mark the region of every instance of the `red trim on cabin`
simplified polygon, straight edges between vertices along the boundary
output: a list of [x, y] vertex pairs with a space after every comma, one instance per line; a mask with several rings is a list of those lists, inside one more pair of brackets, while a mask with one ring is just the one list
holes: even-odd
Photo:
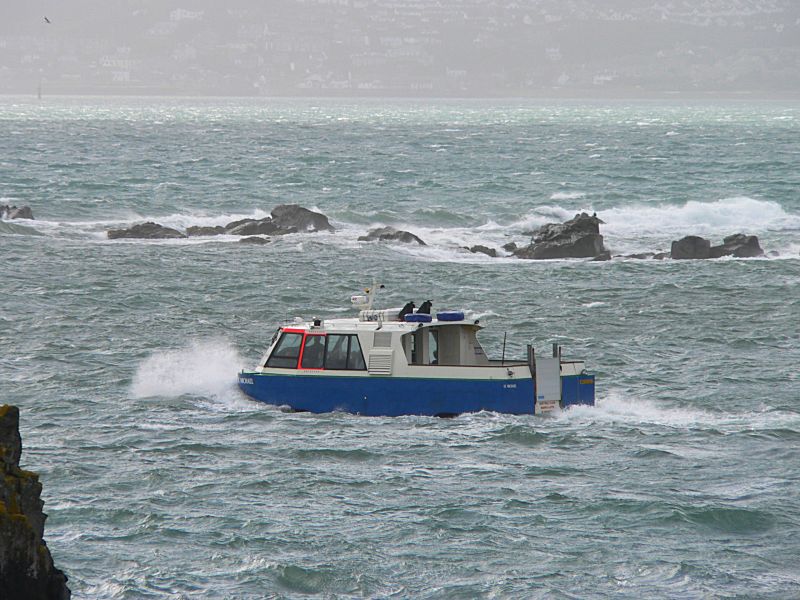
[[315, 333], [305, 332], [305, 330], [296, 331], [288, 330], [283, 330], [286, 331], [295, 332], [300, 333], [300, 332], [304, 333], [303, 339], [301, 345], [301, 349], [300, 354], [298, 358], [297, 369], [300, 370], [317, 371], [321, 371], [325, 368], [306, 368], [302, 367], [303, 358], [305, 349], [306, 342], [308, 337], [326, 337], [327, 333]]
[[288, 328], [283, 328], [282, 327], [281, 332], [306, 334], [306, 330], [301, 328], [290, 328], [286, 327]]

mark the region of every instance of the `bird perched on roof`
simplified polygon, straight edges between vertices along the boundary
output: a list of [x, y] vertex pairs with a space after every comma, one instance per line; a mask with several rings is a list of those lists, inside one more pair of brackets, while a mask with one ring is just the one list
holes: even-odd
[[426, 300], [419, 308], [417, 311], [418, 314], [430, 314], [432, 305], [432, 301], [430, 300]]
[[404, 305], [399, 314], [399, 320], [403, 321], [406, 314], [411, 314], [414, 312], [415, 304], [413, 301], [411, 301]]

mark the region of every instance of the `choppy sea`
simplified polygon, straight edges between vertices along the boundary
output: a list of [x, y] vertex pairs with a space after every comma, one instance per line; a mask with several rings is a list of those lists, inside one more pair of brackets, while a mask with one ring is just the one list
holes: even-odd
[[[31, 205], [36, 221], [0, 221], [0, 401], [22, 407], [23, 467], [39, 472], [44, 483], [47, 543], [77, 598], [599, 598], [798, 598], [800, 589], [800, 105], [790, 103], [422, 101], [16, 98], [0, 98], [0, 204]], [[450, 419], [294, 414], [249, 401], [234, 387], [237, 369], [253, 366], [285, 318], [348, 314], [349, 297], [375, 278], [385, 285], [386, 306], [433, 298], [434, 308], [467, 309], [483, 315], [482, 342], [490, 355], [498, 355], [507, 333], [507, 357], [559, 342], [568, 356], [583, 358], [598, 377], [597, 407], [573, 409], [548, 418], [480, 413]], [[528, 261], [471, 254], [462, 247], [525, 242], [525, 232], [581, 211], [597, 212], [612, 254], [668, 250], [671, 241], [692, 233], [718, 242], [732, 233], [756, 234], [769, 257], [707, 261]], [[264, 216], [281, 203], [295, 203], [324, 212], [337, 229], [335, 233], [290, 235], [253, 247], [228, 236], [165, 241], [108, 241], [105, 230], [152, 220], [178, 229]], [[429, 244], [425, 247], [358, 242], [358, 236], [381, 224], [413, 231]]]

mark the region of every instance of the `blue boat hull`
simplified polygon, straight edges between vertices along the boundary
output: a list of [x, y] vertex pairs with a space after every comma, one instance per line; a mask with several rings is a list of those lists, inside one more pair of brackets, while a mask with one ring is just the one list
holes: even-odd
[[[534, 383], [532, 379], [491, 380], [438, 379], [386, 377], [346, 377], [293, 374], [289, 375], [253, 372], [241, 372], [239, 376], [239, 386], [246, 395], [256, 400], [278, 406], [288, 406], [294, 410], [321, 413], [338, 411], [370, 416], [426, 415], [431, 416], [448, 416], [471, 412], [488, 411], [512, 414], [534, 414]], [[562, 377], [562, 405], [594, 404], [594, 375]]]

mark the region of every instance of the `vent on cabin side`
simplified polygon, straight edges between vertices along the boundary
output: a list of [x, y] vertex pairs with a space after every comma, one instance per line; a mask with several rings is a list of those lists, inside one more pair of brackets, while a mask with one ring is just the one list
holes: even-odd
[[393, 351], [389, 349], [374, 349], [369, 353], [368, 368], [369, 375], [391, 375], [392, 371], [393, 355]]

